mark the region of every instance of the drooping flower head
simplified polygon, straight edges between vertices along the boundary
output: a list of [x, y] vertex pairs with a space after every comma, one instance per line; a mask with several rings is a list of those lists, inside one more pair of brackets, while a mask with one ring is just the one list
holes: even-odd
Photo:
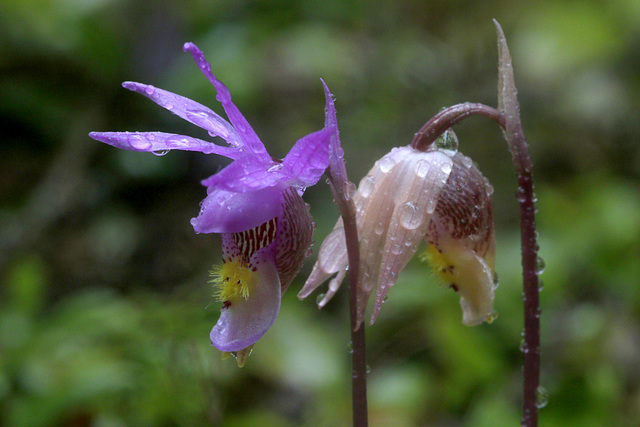
[[[230, 146], [222, 146], [192, 137], [161, 132], [91, 132], [90, 137], [121, 149], [144, 152], [161, 152], [174, 149], [222, 155], [233, 160], [231, 164], [202, 182], [207, 189], [207, 196], [201, 204], [199, 215], [190, 221], [197, 233], [221, 233], [224, 263], [212, 271], [212, 281], [216, 287], [215, 295], [222, 304], [222, 313], [210, 336], [212, 345], [225, 352], [238, 352], [243, 355], [266, 332], [276, 319], [280, 306], [281, 295], [288, 287], [308, 253], [312, 240], [313, 225], [308, 207], [300, 198], [306, 187], [314, 185], [319, 179], [329, 163], [329, 142], [332, 130], [328, 122], [324, 129], [308, 135], [299, 140], [282, 160], [274, 160], [268, 153], [257, 135], [232, 101], [228, 89], [212, 74], [210, 65], [194, 43], [186, 43], [183, 49], [191, 54], [203, 74], [213, 85], [229, 121], [202, 105], [185, 97], [141, 83], [125, 82], [124, 87], [143, 95], [180, 117], [208, 131], [211, 136], [223, 138]], [[334, 114], [333, 105], [327, 104], [326, 115]]]
[[[493, 221], [492, 187], [476, 168], [471, 159], [457, 152], [457, 140], [452, 131], [448, 131], [425, 151], [419, 151], [410, 146], [395, 148], [376, 163], [369, 173], [362, 179], [354, 196], [356, 208], [361, 258], [358, 295], [358, 322], [362, 323], [369, 295], [377, 288], [371, 323], [375, 321], [388, 291], [398, 280], [398, 275], [415, 253], [422, 240], [428, 245], [424, 255], [437, 275], [459, 294], [464, 324], [473, 325], [493, 320], [495, 236]], [[321, 245], [317, 261], [308, 280], [298, 296], [303, 298], [335, 274], [319, 307], [324, 306], [337, 291], [347, 271], [347, 257], [342, 220], [338, 220], [333, 230]]]

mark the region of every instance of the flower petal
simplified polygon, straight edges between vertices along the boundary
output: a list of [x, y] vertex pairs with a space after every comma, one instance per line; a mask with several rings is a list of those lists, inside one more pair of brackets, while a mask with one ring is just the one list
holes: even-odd
[[252, 288], [249, 296], [246, 300], [241, 298], [226, 308], [222, 309], [220, 318], [210, 333], [211, 344], [220, 350], [228, 352], [241, 350], [257, 342], [267, 331], [275, 321], [279, 312], [281, 300], [281, 287], [273, 256], [273, 246], [271, 245], [255, 253], [251, 258], [252, 263], [256, 268], [255, 272], [257, 281]]
[[283, 180], [288, 181], [288, 175], [283, 171], [283, 167], [279, 164], [272, 161], [266, 163], [260, 158], [250, 154], [244, 153], [241, 157], [217, 173], [202, 181], [203, 185], [209, 188], [218, 188], [230, 191], [240, 192], [253, 191], [272, 186]]
[[270, 158], [264, 146], [253, 129], [232, 101], [229, 91], [224, 84], [223, 84], [212, 74], [210, 65], [206, 60], [203, 53], [195, 44], [189, 42], [184, 44], [183, 50], [190, 53], [203, 74], [214, 86], [218, 94], [217, 99], [222, 105], [231, 123], [242, 139], [244, 149], [248, 152], [258, 155], [264, 158]]
[[161, 152], [174, 149], [188, 151], [198, 151], [207, 154], [216, 154], [225, 156], [234, 159], [243, 154], [234, 148], [219, 146], [210, 142], [183, 135], [173, 134], [161, 132], [92, 132], [88, 135], [96, 140], [121, 149], [140, 152]]
[[241, 146], [242, 142], [232, 125], [220, 116], [208, 108], [190, 99], [150, 85], [127, 81], [121, 85], [125, 88], [143, 95], [174, 114], [208, 131], [213, 136], [218, 136], [235, 146]]
[[305, 188], [316, 184], [326, 169], [329, 163], [329, 143], [331, 136], [331, 130], [324, 129], [305, 136], [296, 142], [296, 143], [283, 160], [282, 167], [291, 178], [292, 180], [291, 184], [296, 186]]
[[279, 183], [271, 187], [267, 187], [256, 191], [234, 192], [221, 189], [213, 189], [201, 204], [201, 210], [198, 217], [192, 219], [191, 223], [197, 233], [235, 233], [251, 229], [281, 214], [282, 206], [282, 194], [288, 187], [284, 184]]
[[[390, 287], [396, 283], [398, 275], [415, 253], [417, 248], [426, 232], [436, 207], [437, 202], [451, 172], [452, 164], [452, 159], [441, 151], [422, 152], [416, 151], [395, 168], [395, 179], [390, 177], [396, 184], [391, 188], [394, 194], [382, 199], [394, 206], [386, 228], [383, 251], [376, 250], [380, 257], [380, 265], [377, 278], [376, 300], [371, 318], [371, 324], [375, 321]], [[368, 246], [363, 245], [363, 250], [369, 250]]]

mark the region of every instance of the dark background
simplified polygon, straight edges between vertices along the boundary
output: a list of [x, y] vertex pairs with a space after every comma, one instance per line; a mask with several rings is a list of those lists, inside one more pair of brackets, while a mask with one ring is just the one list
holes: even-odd
[[[298, 138], [323, 126], [322, 76], [334, 93], [348, 171], [356, 183], [391, 147], [409, 144], [414, 133], [442, 107], [466, 101], [496, 105], [497, 57], [493, 17], [501, 22], [512, 52], [524, 127], [534, 162], [541, 252], [547, 266], [542, 278], [542, 379], [549, 401], [540, 414], [541, 426], [592, 425], [632, 425], [640, 416], [640, 200], [639, 187], [640, 4], [636, 0], [522, 1], [230, 1], [2, 0], [0, 14], [0, 424], [10, 426], [53, 425], [200, 425], [342, 426], [350, 423], [350, 387], [346, 295], [343, 289], [323, 311], [316, 310], [313, 297], [299, 303], [296, 296], [316, 257], [314, 253], [286, 295], [278, 321], [258, 344], [243, 370], [209, 346], [208, 333], [217, 320], [219, 304], [212, 301], [207, 271], [221, 259], [218, 235], [196, 235], [189, 224], [206, 192], [198, 183], [227, 163], [220, 157], [174, 151], [164, 157], [121, 151], [89, 139], [92, 130], [161, 130], [207, 138], [204, 132], [119, 85], [125, 79], [147, 83], [194, 99], [222, 113], [212, 88], [181, 46], [191, 40], [204, 51], [215, 73], [229, 88], [236, 102], [274, 157], [282, 157]], [[370, 417], [372, 426], [516, 426], [520, 417], [522, 304], [515, 172], [499, 128], [484, 118], [473, 118], [456, 127], [461, 151], [473, 158], [495, 187], [499, 318], [491, 325], [463, 327], [457, 295], [435, 283], [426, 265], [416, 259], [403, 271], [375, 325], [368, 328]], [[338, 217], [323, 180], [305, 194], [317, 223], [315, 251]]]

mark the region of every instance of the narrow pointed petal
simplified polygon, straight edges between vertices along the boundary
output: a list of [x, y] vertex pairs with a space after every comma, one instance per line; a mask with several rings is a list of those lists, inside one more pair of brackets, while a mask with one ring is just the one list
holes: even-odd
[[371, 324], [375, 321], [390, 287], [396, 283], [399, 274], [413, 256], [426, 232], [436, 207], [435, 201], [438, 200], [452, 169], [452, 159], [438, 150], [428, 152], [417, 152], [398, 165], [396, 173], [397, 179], [392, 198], [394, 207], [387, 230], [383, 249], [381, 255], [380, 271], [377, 282], [376, 299], [371, 319]]
[[316, 184], [329, 164], [329, 144], [331, 136], [331, 130], [324, 129], [308, 135], [300, 139], [296, 143], [283, 160], [282, 167], [291, 178], [291, 184], [300, 187], [308, 187]]
[[234, 302], [227, 308], [223, 308], [219, 320], [212, 330], [210, 336], [212, 345], [221, 351], [231, 352], [243, 350], [258, 341], [267, 331], [275, 321], [279, 312], [281, 299], [281, 287], [276, 267], [273, 258], [272, 247], [267, 247], [255, 253], [252, 260], [256, 268], [257, 281], [252, 288], [249, 297], [245, 299], [241, 298]]
[[330, 155], [329, 164], [333, 174], [340, 182], [347, 183], [348, 181], [344, 159], [344, 150], [342, 149], [339, 137], [339, 130], [337, 122], [336, 111], [333, 96], [325, 82], [321, 79], [323, 85], [325, 96], [326, 105], [325, 110], [325, 128], [331, 130], [330, 151]]
[[207, 62], [203, 53], [195, 44], [189, 42], [184, 44], [183, 49], [191, 54], [203, 74], [214, 86], [217, 92], [217, 99], [222, 105], [231, 123], [243, 140], [245, 150], [265, 158], [270, 158], [264, 146], [255, 132], [239, 110], [231, 100], [231, 96], [226, 86], [219, 81], [212, 73], [210, 64]]
[[219, 189], [215, 189], [203, 200], [198, 217], [192, 219], [191, 223], [197, 233], [238, 233], [255, 227], [281, 214], [282, 193], [289, 187], [280, 183], [273, 186], [250, 192], [233, 192]]
[[171, 150], [197, 151], [207, 154], [216, 154], [235, 159], [241, 154], [238, 150], [228, 147], [224, 147], [202, 140], [188, 136], [161, 132], [92, 132], [88, 135], [96, 140], [121, 149], [140, 152], [160, 152]]
[[[318, 259], [314, 266], [310, 275], [305, 284], [298, 294], [300, 300], [308, 296], [323, 283], [336, 273], [345, 270], [348, 262], [342, 218], [340, 218], [331, 233], [325, 239], [322, 243], [318, 255]], [[338, 287], [341, 283], [341, 279], [337, 284]]]
[[125, 88], [143, 95], [174, 114], [208, 131], [213, 136], [218, 136], [222, 138], [230, 144], [237, 147], [242, 145], [240, 138], [231, 124], [207, 107], [192, 100], [165, 90], [149, 85], [128, 81], [121, 84]]
[[231, 191], [242, 192], [253, 191], [272, 186], [288, 177], [282, 169], [281, 165], [271, 161], [265, 164], [262, 159], [256, 157], [245, 153], [243, 156], [217, 173], [202, 181], [203, 185], [210, 188], [213, 187]]

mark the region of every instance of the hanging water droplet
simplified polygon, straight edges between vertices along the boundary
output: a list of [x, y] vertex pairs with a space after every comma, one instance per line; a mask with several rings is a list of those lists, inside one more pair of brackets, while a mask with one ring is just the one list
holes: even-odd
[[538, 290], [539, 292], [543, 290], [544, 288], [544, 283], [543, 281], [539, 279], [538, 282]]
[[383, 157], [379, 162], [379, 168], [382, 173], [388, 173], [394, 167], [396, 163], [394, 159], [390, 157]]
[[351, 342], [350, 341], [347, 345], [347, 352], [350, 354], [352, 354], [354, 350], [353, 349], [353, 343]]
[[365, 370], [365, 372], [367, 375], [371, 373], [371, 369], [370, 365], [367, 364]]
[[546, 265], [544, 259], [538, 256], [536, 260], [536, 267], [535, 265], [536, 273], [539, 275], [543, 273], [545, 269]]
[[325, 297], [325, 293], [321, 293], [316, 296], [316, 304], [319, 305], [324, 298]]
[[458, 147], [458, 139], [455, 133], [450, 129], [446, 130], [441, 136], [436, 139], [435, 143], [436, 147], [442, 149], [451, 150], [457, 153]]
[[523, 339], [521, 339], [519, 348], [520, 350], [523, 354], [527, 354], [529, 350], [528, 351], [528, 346], [526, 342], [523, 337]]
[[408, 230], [413, 230], [419, 227], [423, 219], [423, 210], [418, 207], [412, 202], [407, 202], [400, 207], [400, 222], [402, 226]]
[[153, 154], [157, 156], [163, 156], [167, 154], [170, 150], [161, 150], [157, 151], [152, 151], [152, 155]]
[[494, 189], [489, 180], [485, 177], [484, 176], [484, 181], [485, 191], [487, 195], [487, 196], [491, 196], [494, 192]]
[[369, 197], [374, 187], [374, 180], [370, 177], [367, 176], [361, 180], [359, 187], [359, 192], [362, 197], [365, 198]]
[[490, 324], [498, 318], [498, 312], [494, 310], [494, 311], [485, 318], [485, 321], [489, 324]]
[[494, 272], [494, 277], [493, 281], [494, 289], [495, 291], [499, 286], [499, 277], [497, 272]]
[[415, 165], [414, 167], [414, 171], [417, 176], [421, 178], [423, 178], [428, 174], [430, 167], [430, 165], [428, 161], [424, 159], [420, 159]]
[[548, 403], [549, 399], [549, 395], [546, 389], [542, 386], [538, 386], [536, 390], [536, 407], [540, 409], [540, 408], [544, 408]]
[[386, 303], [387, 302], [389, 298], [388, 299], [388, 295], [385, 295], [382, 301], [382, 303]]

